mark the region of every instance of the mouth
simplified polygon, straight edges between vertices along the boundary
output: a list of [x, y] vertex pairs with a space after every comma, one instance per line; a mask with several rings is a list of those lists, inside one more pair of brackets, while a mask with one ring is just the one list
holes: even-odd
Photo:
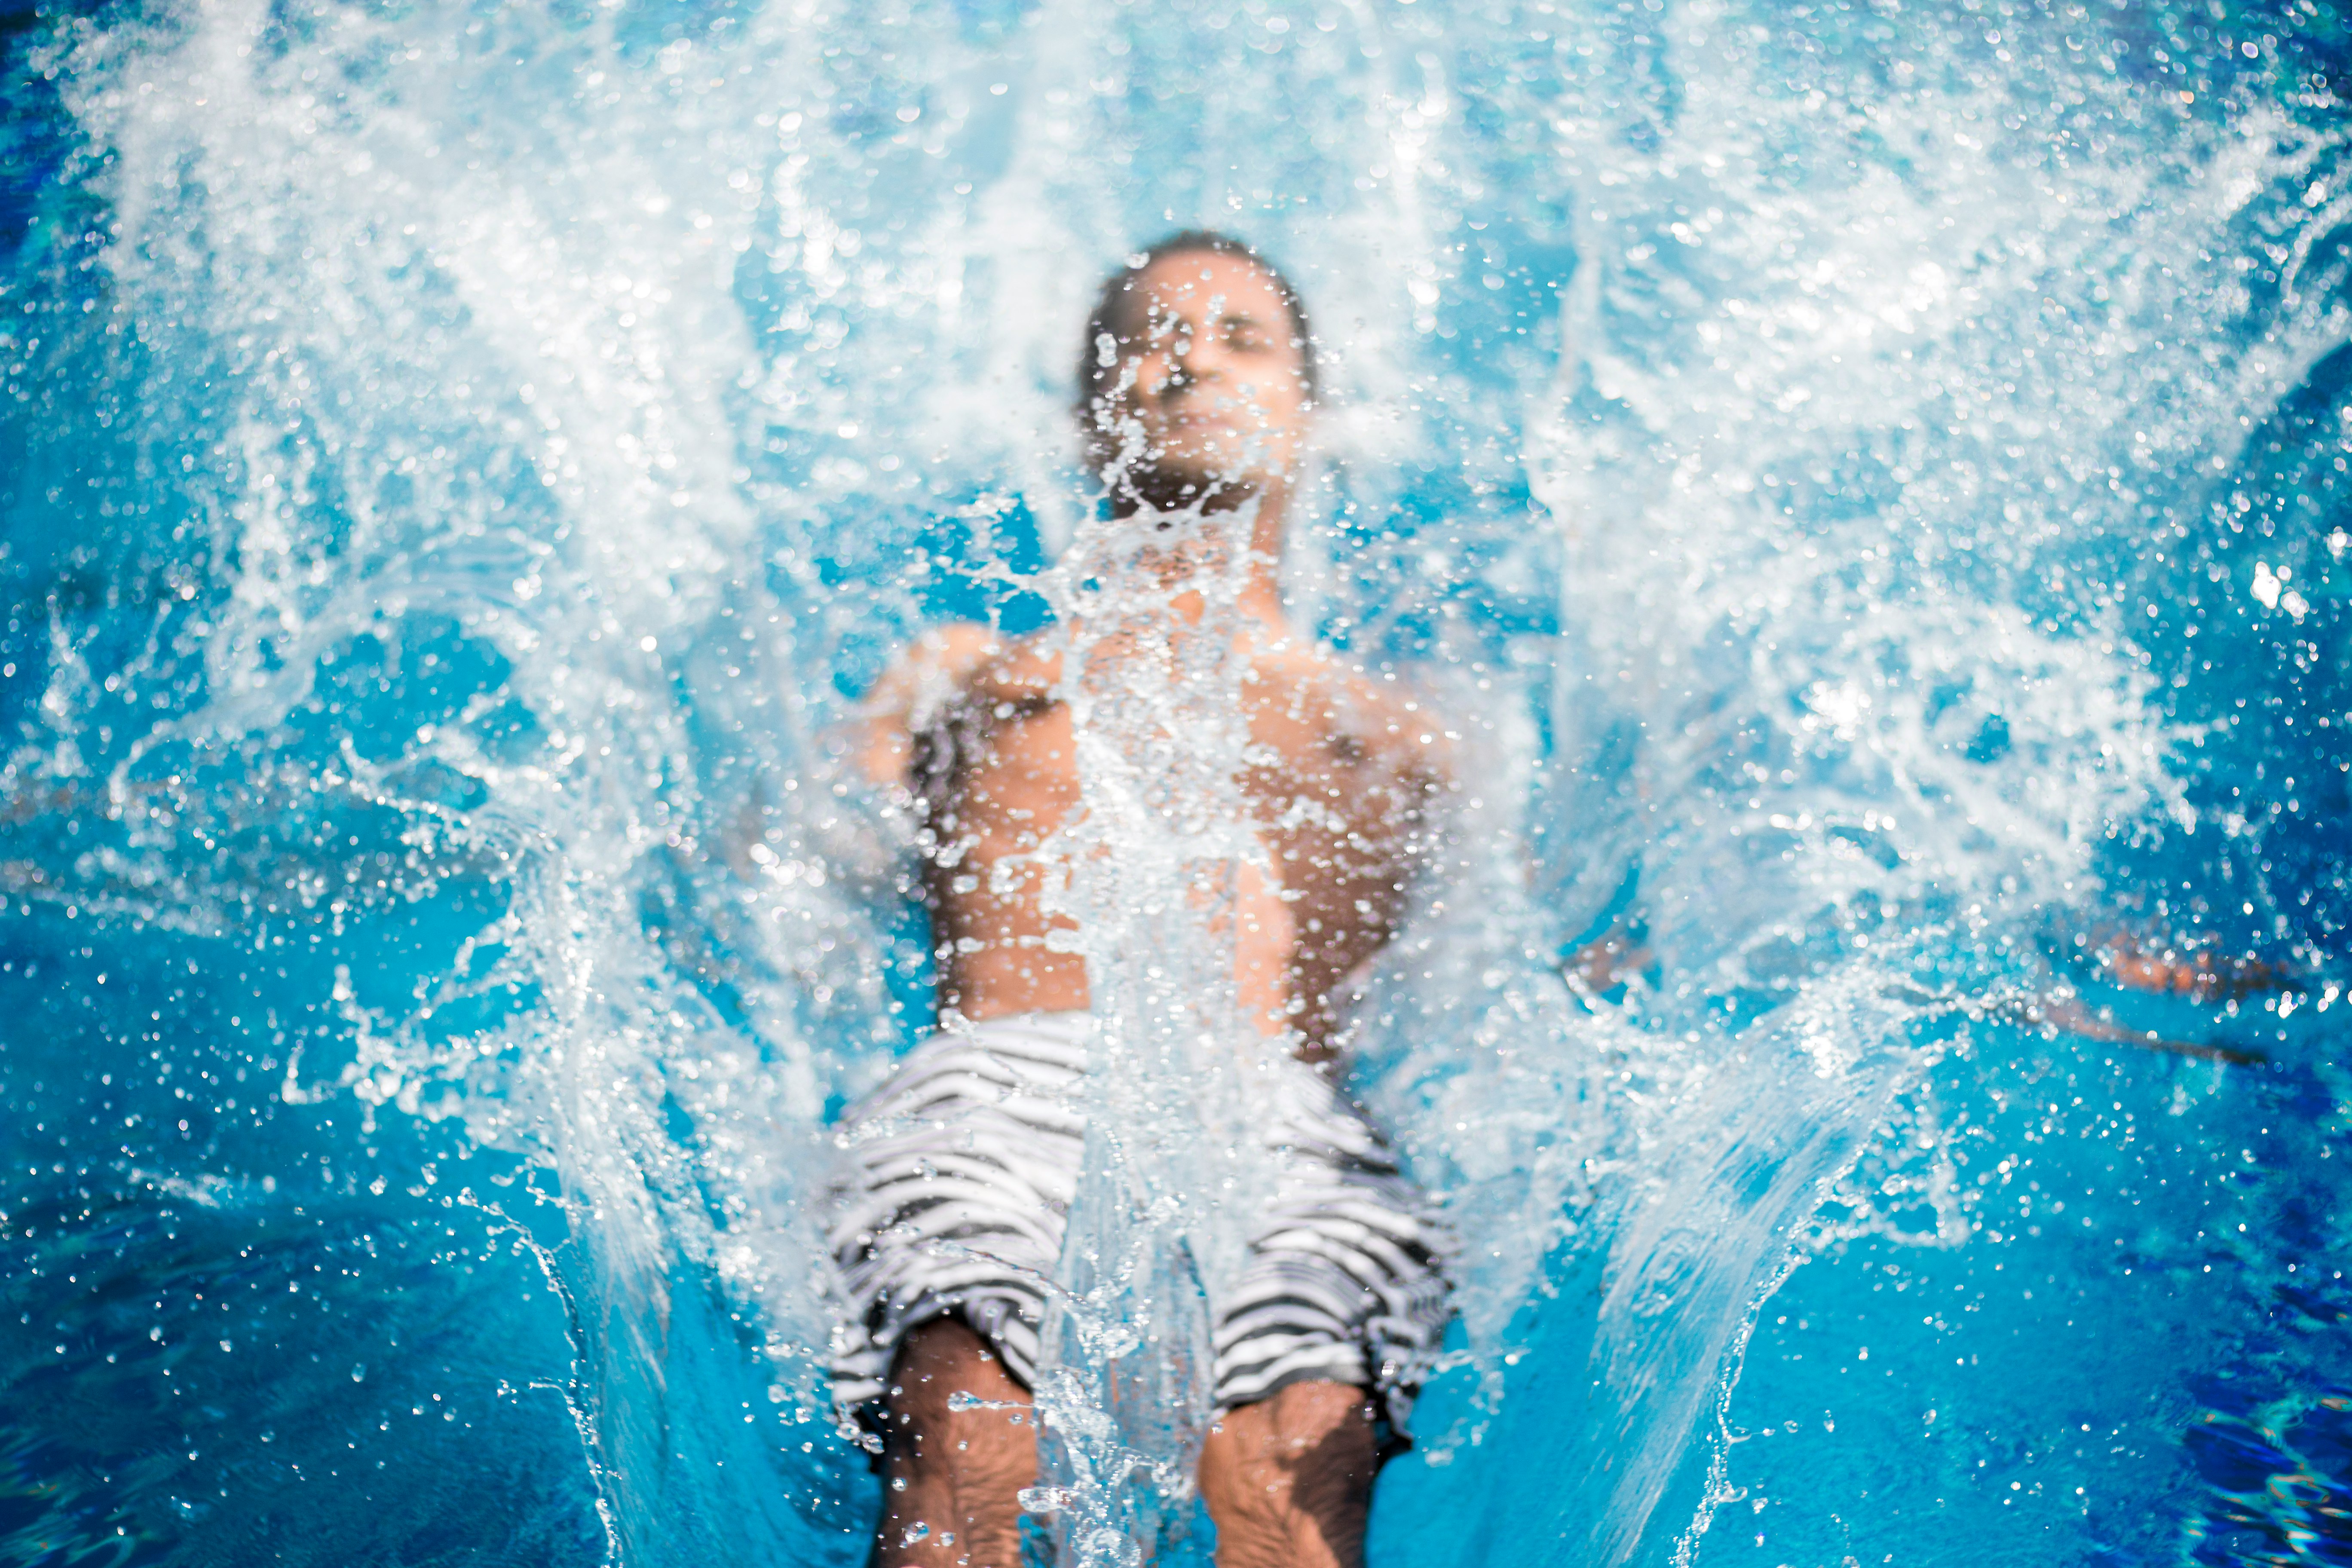
[[1245, 410], [1206, 409], [1172, 415], [1160, 424], [1157, 443], [1168, 457], [1191, 462], [1248, 463], [1257, 457], [1268, 433], [1261, 421], [1251, 418]]
[[1191, 391], [1165, 400], [1162, 405], [1162, 422], [1170, 427], [1188, 429], [1216, 428], [1240, 432], [1256, 427], [1265, 423], [1255, 401], [1223, 393]]

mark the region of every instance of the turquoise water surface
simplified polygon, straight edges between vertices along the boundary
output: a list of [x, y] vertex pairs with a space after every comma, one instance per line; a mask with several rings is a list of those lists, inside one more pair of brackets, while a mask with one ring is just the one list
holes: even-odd
[[[844, 763], [840, 726], [893, 649], [928, 621], [1045, 622], [1054, 559], [1091, 514], [1066, 426], [1077, 335], [1100, 276], [1170, 229], [1214, 224], [1265, 246], [1314, 308], [1331, 395], [1286, 567], [1296, 611], [1353, 657], [1432, 691], [1474, 759], [1445, 858], [1360, 1012], [1355, 1084], [1464, 1231], [1455, 1351], [1375, 1498], [1374, 1564], [2352, 1563], [2352, 177], [2345, 105], [2352, 28], [2325, 4], [1644, 0], [354, 0], [6, 6], [0, 363], [0, 1563], [861, 1563], [878, 1487], [824, 1406], [828, 1122], [929, 1024], [929, 975], [902, 821]], [[1596, 992], [1572, 957], [1612, 932], [1647, 955]]]

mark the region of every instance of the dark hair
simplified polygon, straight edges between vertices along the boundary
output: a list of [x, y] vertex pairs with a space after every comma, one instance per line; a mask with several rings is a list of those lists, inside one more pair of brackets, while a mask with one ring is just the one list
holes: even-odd
[[1094, 403], [1112, 383], [1118, 364], [1104, 364], [1098, 345], [1105, 334], [1123, 342], [1128, 334], [1119, 330], [1129, 295], [1143, 273], [1164, 258], [1192, 254], [1210, 254], [1239, 258], [1251, 263], [1272, 283], [1290, 315], [1294, 340], [1301, 353], [1301, 379], [1309, 403], [1316, 399], [1320, 386], [1314, 337], [1306, 310], [1289, 279], [1245, 242], [1214, 230], [1192, 229], [1173, 234], [1147, 248], [1105, 281], [1087, 322], [1078, 363], [1076, 410], [1082, 422], [1090, 424]]

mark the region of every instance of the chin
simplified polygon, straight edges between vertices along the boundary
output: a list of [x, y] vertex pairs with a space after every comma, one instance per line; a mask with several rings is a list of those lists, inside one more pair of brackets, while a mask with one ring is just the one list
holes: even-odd
[[1210, 511], [1227, 511], [1259, 495], [1265, 487], [1265, 476], [1255, 472], [1238, 473], [1211, 471], [1162, 474], [1146, 493], [1158, 499], [1154, 502], [1166, 511], [1183, 511], [1200, 506], [1205, 499]]
[[1162, 458], [1128, 470], [1123, 484], [1138, 502], [1160, 512], [1181, 512], [1196, 507], [1207, 496], [1219, 510], [1259, 491], [1264, 483], [1263, 476], [1254, 470], [1237, 473], [1215, 466]]
[[1221, 489], [1257, 490], [1271, 478], [1276, 466], [1269, 462], [1270, 454], [1255, 447], [1238, 451], [1229, 446], [1166, 452], [1159, 466], [1171, 476], [1197, 486], [1215, 486]]

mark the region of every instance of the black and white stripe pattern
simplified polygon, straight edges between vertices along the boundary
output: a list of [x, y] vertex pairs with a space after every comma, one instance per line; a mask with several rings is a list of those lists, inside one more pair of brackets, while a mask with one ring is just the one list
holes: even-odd
[[[936, 1036], [912, 1052], [889, 1081], [845, 1117], [840, 1142], [848, 1155], [830, 1235], [850, 1300], [835, 1335], [833, 1373], [838, 1402], [851, 1412], [881, 1399], [899, 1342], [914, 1326], [953, 1312], [990, 1340], [1013, 1376], [1033, 1384], [1045, 1300], [1084, 1154], [1085, 1121], [1074, 1107], [1092, 1022], [1081, 1013], [992, 1020]], [[1363, 1386], [1381, 1396], [1390, 1423], [1402, 1433], [1413, 1392], [1429, 1368], [1451, 1310], [1442, 1261], [1450, 1243], [1431, 1203], [1400, 1171], [1381, 1139], [1323, 1075], [1286, 1058], [1276, 1074], [1263, 1132], [1275, 1170], [1270, 1198], [1251, 1228], [1249, 1261], [1225, 1300], [1213, 1301], [1217, 1405], [1225, 1409], [1265, 1398], [1294, 1381], [1326, 1380]]]

